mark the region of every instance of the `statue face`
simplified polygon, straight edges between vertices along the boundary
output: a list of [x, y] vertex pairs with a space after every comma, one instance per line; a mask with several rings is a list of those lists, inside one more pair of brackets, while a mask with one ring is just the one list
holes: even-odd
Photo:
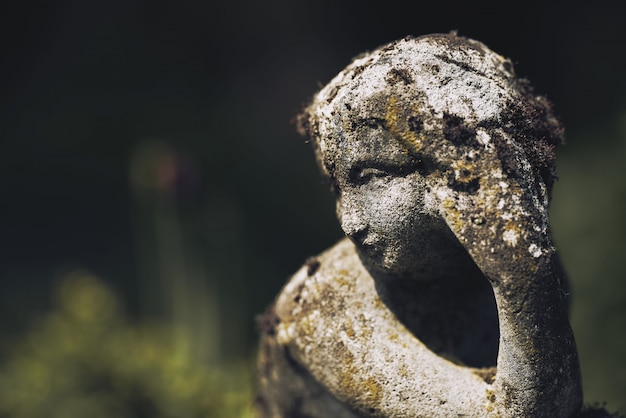
[[512, 93], [511, 82], [514, 77], [505, 65], [507, 61], [493, 53], [486, 59], [483, 46], [471, 44], [465, 52], [456, 55], [447, 43], [408, 40], [396, 43], [393, 55], [386, 48], [357, 59], [319, 92], [309, 110], [308, 130], [315, 141], [317, 157], [323, 171], [332, 178], [337, 192], [337, 212], [342, 228], [357, 246], [360, 252], [372, 265], [393, 273], [403, 274], [422, 270], [440, 253], [440, 259], [452, 247], [460, 248], [460, 244], [444, 220], [443, 196], [453, 192], [468, 193], [477, 191], [482, 173], [466, 167], [479, 151], [488, 145], [490, 137], [485, 133], [519, 97]]
[[380, 103], [380, 97], [373, 102], [365, 100], [361, 106], [351, 107], [350, 120], [361, 120], [365, 121], [352, 126], [340, 140], [326, 140], [328, 152], [324, 159], [332, 160], [333, 172], [337, 191], [337, 214], [344, 232], [356, 245], [362, 255], [375, 267], [388, 272], [404, 274], [415, 270], [432, 254], [434, 244], [451, 233], [439, 215], [427, 184], [422, 162], [411, 156], [390, 130], [386, 128], [383, 115], [377, 115], [376, 103]]

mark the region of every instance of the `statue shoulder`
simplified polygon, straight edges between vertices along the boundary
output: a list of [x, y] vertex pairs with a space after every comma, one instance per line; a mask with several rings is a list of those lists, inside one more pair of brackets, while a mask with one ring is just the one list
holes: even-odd
[[361, 262], [353, 243], [347, 237], [319, 255], [308, 259], [305, 263], [290, 279], [281, 292], [274, 307], [276, 315], [283, 325], [289, 323], [301, 323], [301, 318], [319, 315], [335, 316], [341, 308], [348, 309], [354, 306], [354, 302], [371, 296], [375, 289], [371, 277]]

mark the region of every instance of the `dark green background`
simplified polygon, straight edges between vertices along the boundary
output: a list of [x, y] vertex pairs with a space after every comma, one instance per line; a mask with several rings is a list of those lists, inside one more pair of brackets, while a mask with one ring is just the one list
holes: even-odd
[[[569, 143], [559, 151], [560, 182], [555, 187], [553, 210], [554, 233], [573, 284], [573, 323], [580, 349], [588, 400], [609, 400], [609, 408], [626, 410], [626, 281], [623, 264], [626, 246], [624, 212], [626, 201], [626, 13], [621, 1], [497, 3], [389, 1], [181, 1], [116, 0], [3, 1], [0, 12], [0, 335], [18, 337], [37, 316], [47, 311], [57, 279], [76, 267], [90, 270], [123, 296], [128, 312], [136, 318], [173, 317], [169, 290], [180, 280], [176, 275], [196, 271], [197, 294], [211, 289], [218, 326], [220, 356], [239, 358], [255, 350], [254, 315], [261, 312], [305, 258], [327, 248], [342, 235], [334, 217], [334, 204], [316, 169], [311, 149], [295, 132], [290, 120], [313, 93], [359, 53], [403, 36], [458, 30], [460, 34], [480, 40], [515, 63], [517, 73], [529, 78], [540, 92], [550, 97], [567, 129]], [[156, 229], [170, 219], [182, 238], [164, 250]], [[161, 187], [150, 186], [169, 161], [176, 166], [174, 182]]]

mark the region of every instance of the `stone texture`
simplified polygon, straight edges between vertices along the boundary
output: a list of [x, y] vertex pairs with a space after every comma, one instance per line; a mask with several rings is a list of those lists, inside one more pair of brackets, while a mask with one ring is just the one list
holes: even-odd
[[562, 141], [562, 130], [545, 99], [534, 94], [526, 81], [516, 78], [511, 63], [478, 42], [451, 34], [406, 38], [359, 57], [321, 90], [300, 117], [300, 130], [311, 138], [321, 168], [337, 198], [337, 215], [347, 238], [306, 264], [290, 280], [264, 318], [259, 367], [259, 416], [273, 417], [569, 417], [580, 411], [582, 394], [576, 349], [567, 316], [566, 281], [553, 245], [548, 220], [549, 195], [554, 179], [554, 147]]

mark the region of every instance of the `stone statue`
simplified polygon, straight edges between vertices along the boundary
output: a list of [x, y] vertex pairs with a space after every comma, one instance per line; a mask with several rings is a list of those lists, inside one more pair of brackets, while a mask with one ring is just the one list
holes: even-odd
[[451, 34], [402, 39], [359, 57], [322, 89], [300, 116], [300, 130], [311, 138], [320, 167], [337, 198], [337, 215], [347, 237], [316, 258], [311, 258], [290, 280], [262, 320], [263, 333], [259, 361], [259, 394], [257, 406], [260, 417], [571, 417], [581, 409], [582, 393], [577, 351], [568, 319], [566, 280], [553, 245], [548, 220], [549, 195], [555, 178], [554, 147], [563, 141], [563, 132], [546, 99], [535, 94], [527, 82], [515, 76], [512, 64], [481, 43]]

